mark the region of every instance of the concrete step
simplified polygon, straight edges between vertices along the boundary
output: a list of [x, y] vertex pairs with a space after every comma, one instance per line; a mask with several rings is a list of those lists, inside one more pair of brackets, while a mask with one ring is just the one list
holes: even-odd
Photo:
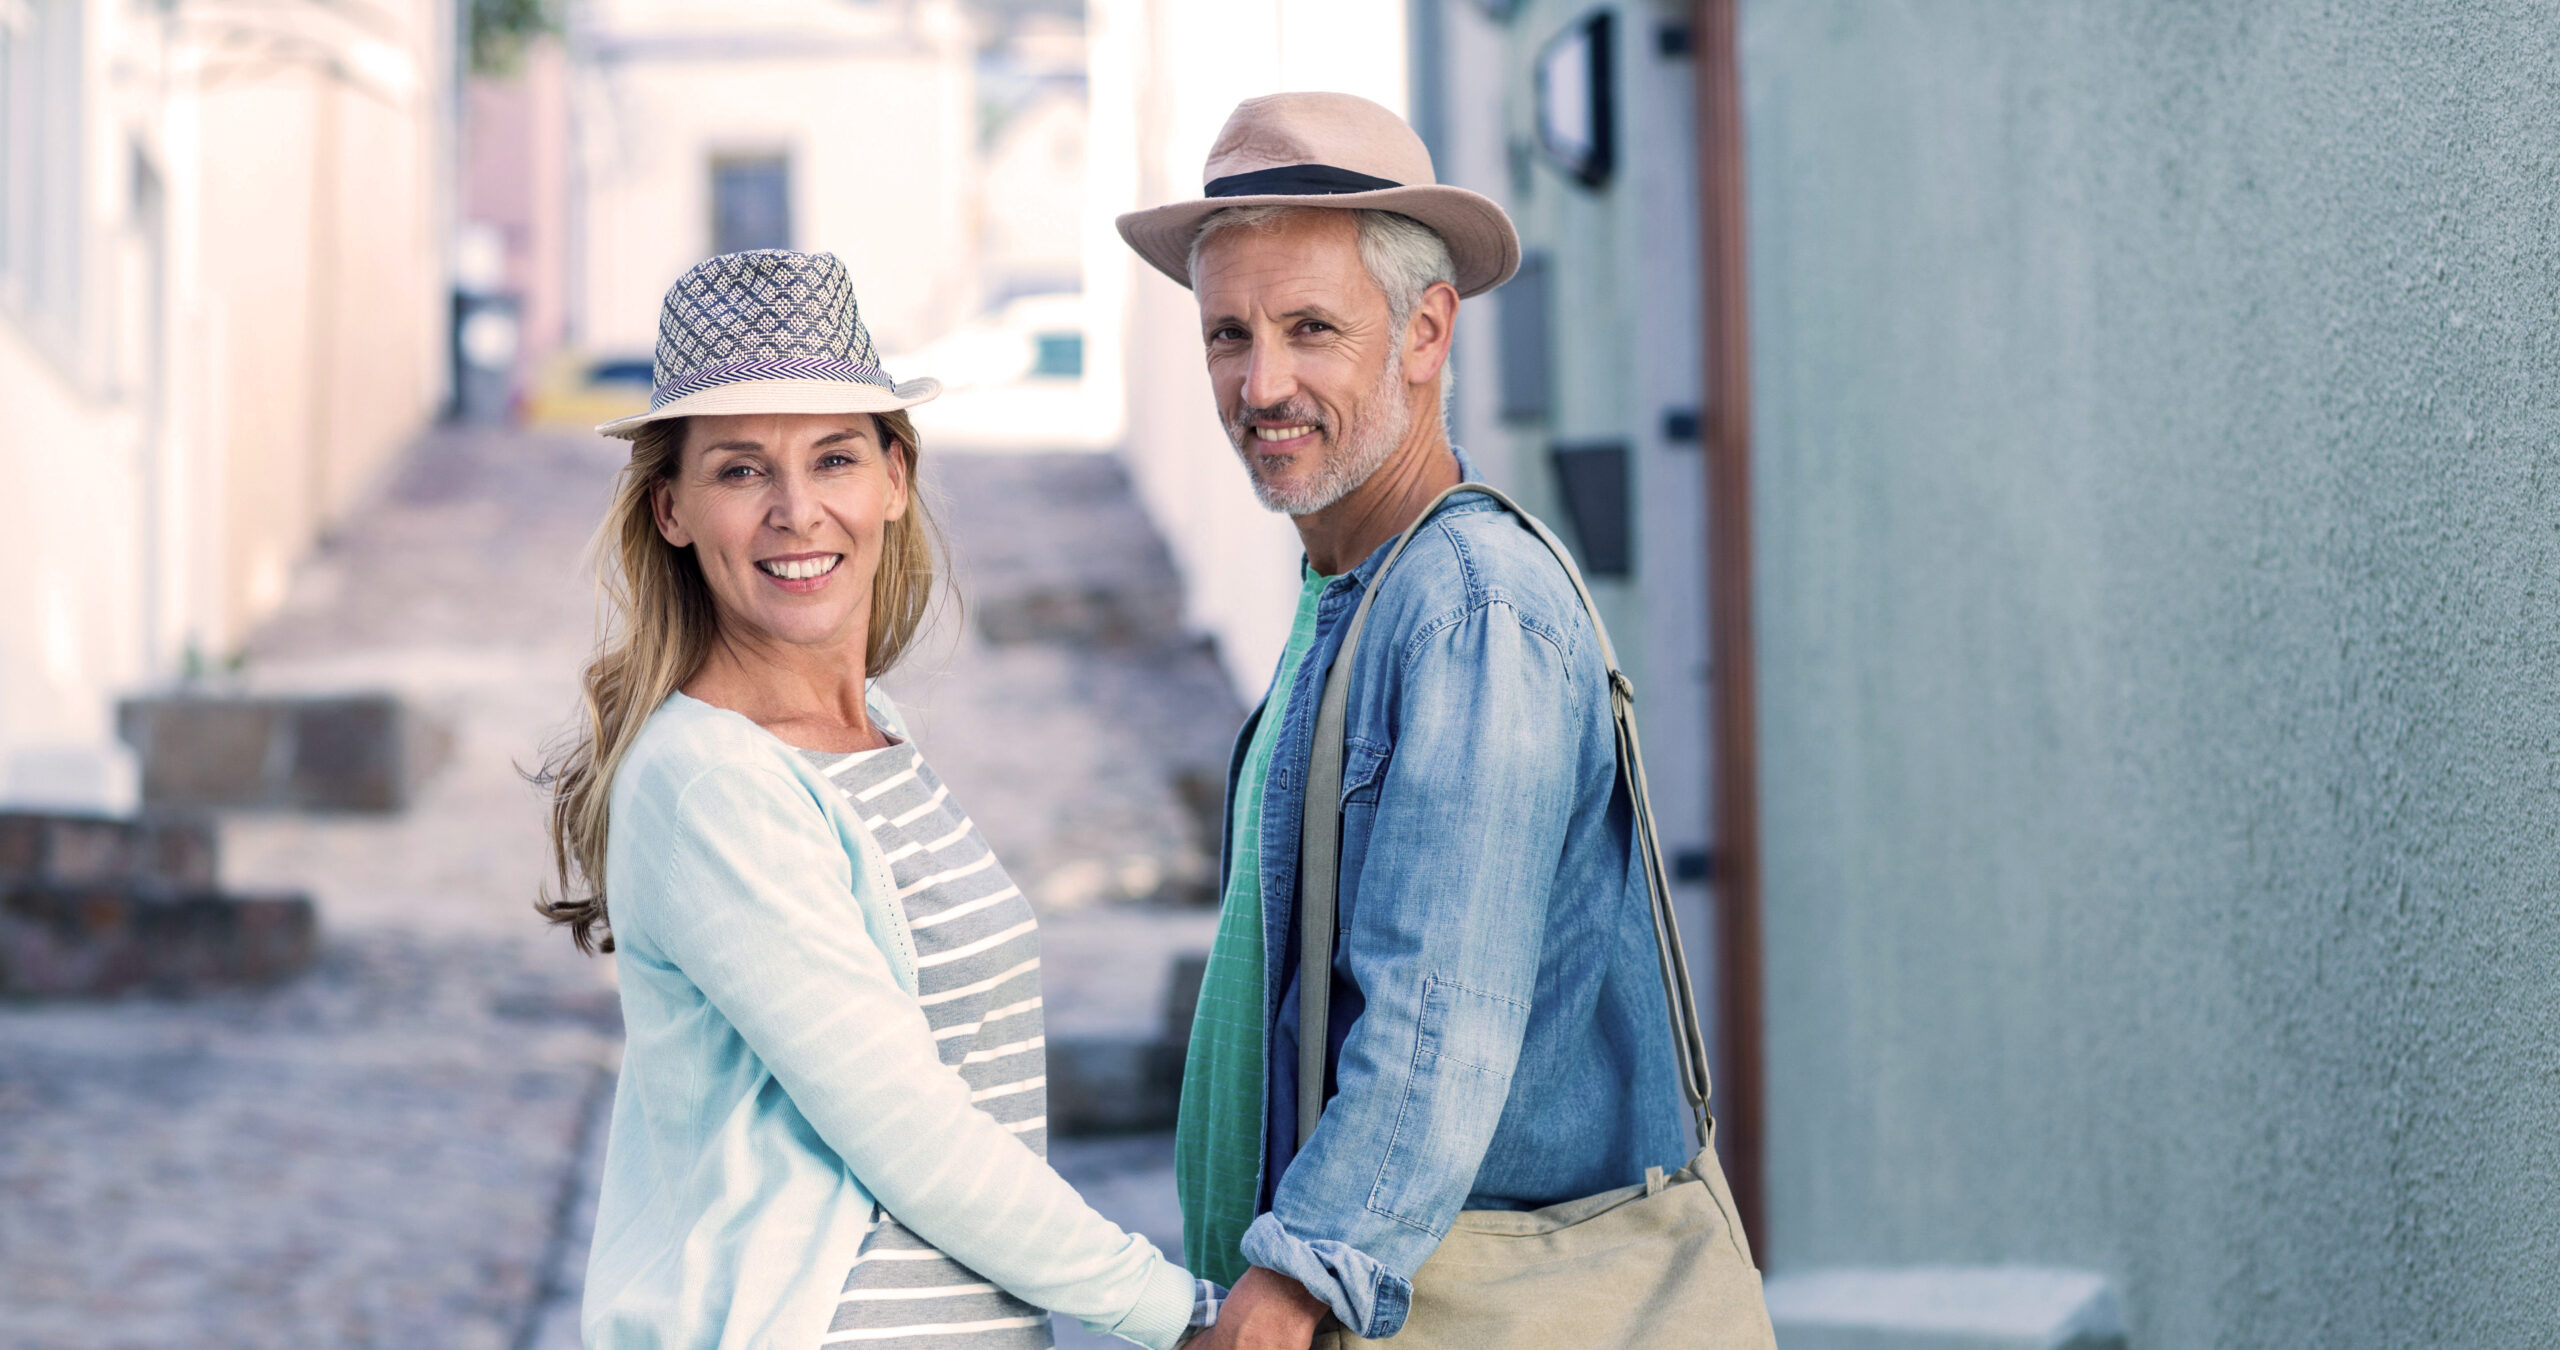
[[2124, 1350], [2126, 1340], [2121, 1301], [2107, 1278], [2089, 1271], [2027, 1266], [1945, 1266], [1816, 1268], [1769, 1275], [1764, 1284], [1767, 1306], [1779, 1341], [1791, 1350]]

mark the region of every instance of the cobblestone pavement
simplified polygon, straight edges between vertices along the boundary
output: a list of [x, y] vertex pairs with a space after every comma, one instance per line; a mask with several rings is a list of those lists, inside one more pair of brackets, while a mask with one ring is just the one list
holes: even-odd
[[[255, 638], [243, 679], [258, 689], [392, 688], [443, 725], [447, 748], [410, 810], [392, 817], [245, 816], [224, 822], [226, 883], [307, 889], [321, 909], [325, 953], [314, 971], [280, 988], [199, 1000], [0, 1006], [0, 1345], [27, 1349], [196, 1346], [552, 1347], [572, 1344], [592, 1171], [619, 1043], [610, 961], [581, 958], [527, 908], [548, 863], [537, 797], [518, 775], [566, 718], [593, 617], [581, 552], [606, 495], [619, 447], [587, 438], [447, 431], [425, 439], [384, 493], [299, 570], [287, 608]], [[1199, 793], [1214, 790], [1239, 712], [1208, 654], [1174, 632], [1175, 590], [1163, 556], [1107, 456], [953, 454], [929, 460], [970, 602], [891, 683], [912, 714], [918, 740], [1042, 907], [1054, 1026], [1080, 1035], [1154, 1035], [1170, 956], [1209, 941]], [[1108, 1212], [1172, 1245], [1168, 1141], [1149, 1137], [1059, 1143], [1060, 1163]]]

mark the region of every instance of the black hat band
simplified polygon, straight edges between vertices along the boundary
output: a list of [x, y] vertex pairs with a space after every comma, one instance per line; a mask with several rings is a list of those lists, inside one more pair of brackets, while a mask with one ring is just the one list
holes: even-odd
[[1396, 188], [1404, 184], [1328, 165], [1304, 164], [1278, 167], [1218, 178], [1205, 184], [1204, 197], [1216, 198], [1256, 195], [1337, 195]]

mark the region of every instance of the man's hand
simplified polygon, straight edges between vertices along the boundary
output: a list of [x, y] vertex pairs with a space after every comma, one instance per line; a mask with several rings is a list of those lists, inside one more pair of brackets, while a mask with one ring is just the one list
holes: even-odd
[[1216, 1324], [1190, 1343], [1186, 1350], [1307, 1350], [1328, 1307], [1294, 1280], [1264, 1268], [1254, 1267], [1237, 1283], [1219, 1309]]

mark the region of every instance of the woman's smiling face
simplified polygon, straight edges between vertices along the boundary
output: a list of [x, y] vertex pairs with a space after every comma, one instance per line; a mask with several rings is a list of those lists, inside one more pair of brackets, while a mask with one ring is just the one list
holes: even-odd
[[655, 517], [662, 536], [677, 547], [691, 547], [716, 604], [719, 633], [731, 645], [753, 648], [843, 648], [857, 664], [862, 657], [887, 522], [903, 518], [908, 506], [908, 474], [900, 449], [882, 443], [878, 424], [871, 414], [755, 414], [692, 417], [675, 473], [655, 494]]

